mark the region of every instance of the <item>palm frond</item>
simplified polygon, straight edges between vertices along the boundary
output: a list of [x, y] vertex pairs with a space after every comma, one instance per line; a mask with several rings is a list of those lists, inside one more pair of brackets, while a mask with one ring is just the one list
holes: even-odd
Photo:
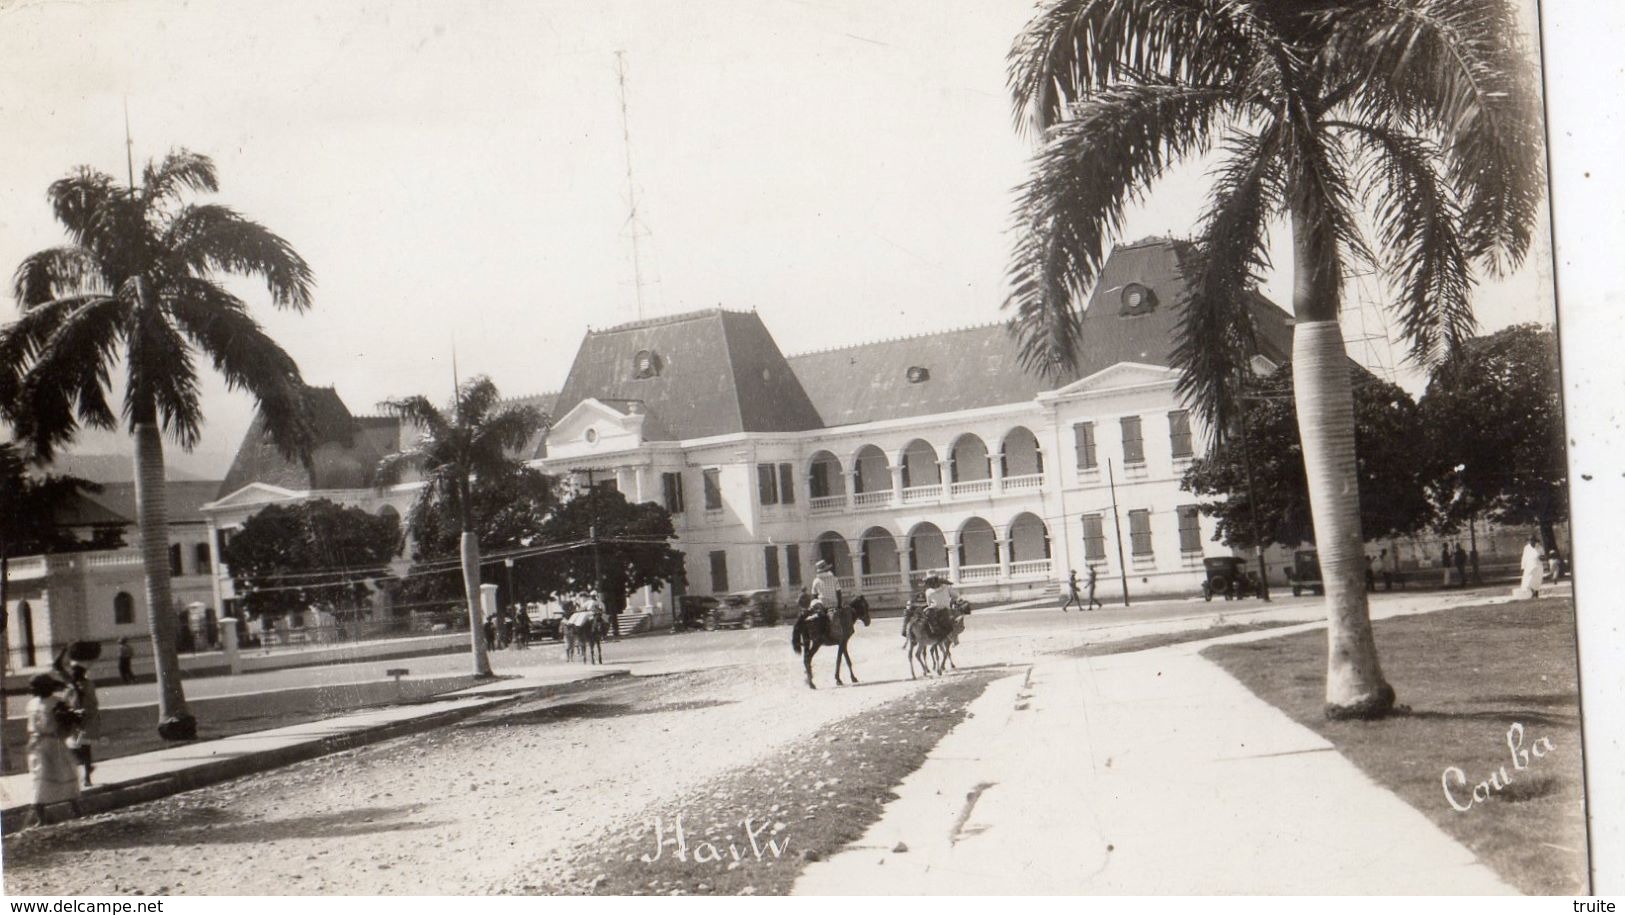
[[506, 462], [506, 454], [522, 448], [536, 431], [542, 427], [544, 420], [542, 413], [533, 406], [515, 404], [486, 417], [480, 432], [481, 439], [493, 443]]
[[1285, 180], [1291, 191], [1290, 204], [1295, 231], [1305, 231], [1308, 250], [1318, 252], [1313, 268], [1329, 272], [1330, 278], [1323, 288], [1341, 289], [1344, 260], [1350, 257], [1361, 264], [1374, 265], [1375, 260], [1354, 218], [1355, 206], [1344, 151], [1335, 138], [1320, 129], [1308, 113], [1296, 109], [1285, 123], [1288, 129], [1284, 144]]
[[1358, 138], [1368, 153], [1358, 179], [1365, 199], [1372, 201], [1381, 245], [1387, 257], [1386, 271], [1394, 278], [1398, 296], [1394, 306], [1404, 335], [1410, 341], [1412, 360], [1429, 368], [1464, 345], [1477, 331], [1471, 304], [1472, 278], [1470, 262], [1460, 230], [1461, 206], [1434, 166], [1440, 159], [1438, 150], [1420, 137], [1372, 125], [1329, 121], [1328, 126], [1343, 129]]
[[189, 205], [179, 211], [164, 229], [161, 244], [172, 274], [205, 277], [213, 271], [259, 277], [264, 280], [274, 305], [299, 311], [308, 310], [312, 301], [313, 276], [309, 266], [287, 241], [255, 222], [222, 205]]
[[47, 197], [55, 216], [78, 246], [94, 251], [105, 250], [99, 243], [116, 237], [120, 221], [117, 210], [128, 203], [128, 195], [111, 176], [87, 167], [78, 167], [67, 177], [52, 183], [48, 188]]
[[210, 157], [181, 148], [172, 149], [160, 163], [149, 162], [143, 169], [141, 191], [144, 201], [151, 202], [177, 200], [182, 190], [194, 192], [218, 192], [219, 188], [215, 166]]
[[1544, 191], [1544, 160], [1537, 78], [1519, 26], [1519, 10], [1509, 0], [1380, 0], [1354, 4], [1326, 13], [1333, 36], [1326, 46], [1330, 64], [1378, 87], [1413, 127], [1425, 127], [1440, 136], [1448, 180], [1461, 200], [1466, 254], [1496, 273], [1518, 266], [1527, 253]]
[[37, 347], [31, 363], [18, 381], [15, 417], [17, 431], [45, 461], [51, 458], [57, 445], [72, 441], [81, 423], [96, 428], [114, 428], [117, 419], [107, 401], [110, 365], [116, 360], [116, 347], [124, 332], [125, 305], [117, 299], [99, 297], [68, 310], [38, 309], [31, 314], [54, 313], [57, 319]]
[[1180, 373], [1175, 393], [1196, 411], [1214, 442], [1223, 441], [1240, 411], [1238, 384], [1257, 350], [1252, 305], [1264, 273], [1269, 269], [1267, 223], [1285, 194], [1280, 153], [1281, 126], [1276, 122], [1256, 134], [1238, 134], [1226, 140], [1226, 159], [1212, 174], [1214, 187], [1201, 232], [1183, 267], [1189, 296], [1183, 304], [1171, 363]]
[[108, 294], [109, 285], [94, 254], [78, 246], [62, 246], [43, 250], [25, 257], [15, 272], [13, 280], [13, 292], [20, 309], [25, 310], [56, 299], [91, 293]]
[[1259, 49], [1271, 39], [1246, 4], [1229, 0], [1063, 0], [1045, 5], [1017, 38], [1006, 58], [1016, 124], [1037, 137], [1062, 120], [1071, 106], [1121, 81], [1157, 81], [1211, 86], [1239, 84], [1261, 56]]
[[377, 407], [387, 415], [406, 421], [420, 430], [425, 435], [435, 440], [445, 440], [450, 430], [450, 423], [445, 415], [427, 398], [420, 394], [402, 399], [381, 401]]
[[196, 367], [191, 348], [160, 308], [140, 308], [131, 311], [126, 326], [126, 359], [128, 366], [128, 381], [125, 394], [124, 415], [130, 424], [158, 421], [182, 449], [191, 450], [198, 441], [202, 416], [199, 402]]
[[380, 459], [374, 474], [374, 486], [380, 490], [398, 484], [408, 470], [420, 470], [424, 466], [425, 456], [421, 450], [411, 449], [389, 454]]
[[1206, 148], [1220, 118], [1235, 105], [1229, 90], [1155, 83], [1110, 87], [1076, 107], [1072, 118], [1057, 125], [1033, 162], [1031, 178], [1019, 189], [1015, 215], [1017, 242], [1008, 273], [1011, 289], [1003, 307], [1014, 313], [1009, 327], [1021, 340], [1021, 360], [1025, 367], [1056, 380], [1075, 369], [1080, 321], [1073, 302], [1087, 294], [1104, 261], [1107, 246], [1121, 228], [1125, 208], [1172, 163]]
[[247, 390], [255, 399], [269, 435], [281, 453], [289, 459], [307, 460], [315, 438], [306, 405], [304, 381], [294, 359], [266, 334], [239, 299], [208, 280], [184, 278], [171, 283], [164, 304], [181, 330], [195, 343], [199, 351], [211, 359], [231, 390]]

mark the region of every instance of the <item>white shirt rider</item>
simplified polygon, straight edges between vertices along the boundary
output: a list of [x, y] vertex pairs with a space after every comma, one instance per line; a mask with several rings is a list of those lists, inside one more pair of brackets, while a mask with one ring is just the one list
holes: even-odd
[[946, 583], [937, 587], [926, 589], [925, 594], [926, 607], [933, 609], [951, 609], [953, 604], [959, 597], [958, 593], [951, 585]]
[[827, 608], [834, 608], [837, 604], [837, 598], [839, 587], [835, 576], [832, 571], [825, 570], [817, 572], [811, 586], [811, 594], [814, 602], [820, 603]]

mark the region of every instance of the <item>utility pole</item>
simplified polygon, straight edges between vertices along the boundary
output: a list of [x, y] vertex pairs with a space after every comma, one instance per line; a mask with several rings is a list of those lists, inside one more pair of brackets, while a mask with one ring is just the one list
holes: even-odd
[[1123, 602], [1125, 607], [1130, 606], [1127, 575], [1127, 568], [1124, 557], [1122, 534], [1117, 501], [1115, 491], [1115, 483], [1112, 459], [1108, 458], [1108, 478], [1111, 500], [1117, 551], [1120, 570], [1120, 577], [1123, 593]]
[[131, 136], [128, 103], [128, 96], [124, 97], [124, 114], [126, 134], [127, 171], [129, 178], [129, 184], [132, 193], [134, 192], [133, 163], [133, 140]]
[[626, 224], [632, 247], [636, 320], [642, 320], [645, 312], [643, 294], [644, 283], [641, 260], [640, 237], [649, 233], [639, 217], [637, 190], [633, 175], [626, 84], [625, 51], [616, 51], [616, 60], [621, 117], [623, 129], [623, 143], [629, 211]]
[[[604, 598], [601, 556], [597, 532], [598, 512], [596, 484], [594, 480], [594, 472], [591, 468], [587, 469], [589, 506], [591, 513], [591, 521], [589, 527], [589, 538], [594, 570], [594, 594], [599, 606], [607, 610], [608, 606]], [[618, 613], [610, 613], [612, 635], [619, 638]]]

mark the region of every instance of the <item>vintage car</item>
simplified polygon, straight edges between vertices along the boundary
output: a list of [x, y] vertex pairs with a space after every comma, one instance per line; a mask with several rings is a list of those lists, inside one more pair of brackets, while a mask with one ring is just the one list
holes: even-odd
[[1262, 592], [1258, 575], [1246, 569], [1246, 560], [1241, 557], [1208, 557], [1203, 560], [1205, 576], [1202, 586], [1204, 600], [1211, 601], [1216, 595], [1228, 600], [1257, 596]]
[[1293, 565], [1287, 569], [1287, 575], [1294, 596], [1299, 596], [1308, 589], [1317, 595], [1324, 595], [1324, 584], [1318, 561], [1318, 552], [1314, 550], [1299, 550], [1294, 553]]
[[703, 619], [703, 627], [708, 631], [728, 627], [751, 628], [755, 626], [776, 624], [782, 614], [777, 591], [770, 589], [733, 592], [720, 595], [716, 605], [707, 611]]

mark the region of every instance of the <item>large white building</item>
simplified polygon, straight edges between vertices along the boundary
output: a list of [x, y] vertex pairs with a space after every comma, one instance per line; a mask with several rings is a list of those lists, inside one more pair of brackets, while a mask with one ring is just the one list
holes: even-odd
[[[611, 480], [628, 499], [663, 503], [674, 514], [691, 594], [773, 587], [792, 595], [810, 576], [815, 559], [829, 559], [847, 588], [892, 603], [930, 571], [946, 575], [974, 594], [1009, 596], [1054, 591], [1072, 570], [1097, 569], [1103, 599], [1118, 596], [1124, 579], [1132, 596], [1197, 590], [1203, 555], [1227, 555], [1178, 479], [1201, 445], [1201, 432], [1175, 396], [1176, 372], [1169, 366], [1183, 294], [1184, 242], [1156, 238], [1114, 250], [1083, 312], [1080, 369], [1068, 383], [1051, 383], [1020, 368], [1015, 341], [1000, 323], [786, 356], [757, 313], [710, 309], [588, 332], [559, 394], [532, 399], [553, 417], [552, 427], [521, 456], [549, 473]], [[281, 460], [252, 429], [217, 501], [204, 508], [215, 530], [227, 531], [268, 502], [319, 497], [403, 514], [414, 492], [411, 483], [381, 494], [371, 488], [371, 467], [406, 435], [392, 420], [351, 416], [334, 393], [325, 413], [326, 432], [314, 473]], [[1260, 297], [1254, 304], [1263, 361], [1280, 362], [1290, 352], [1291, 318]], [[230, 582], [220, 570], [221, 599], [230, 599]]]

